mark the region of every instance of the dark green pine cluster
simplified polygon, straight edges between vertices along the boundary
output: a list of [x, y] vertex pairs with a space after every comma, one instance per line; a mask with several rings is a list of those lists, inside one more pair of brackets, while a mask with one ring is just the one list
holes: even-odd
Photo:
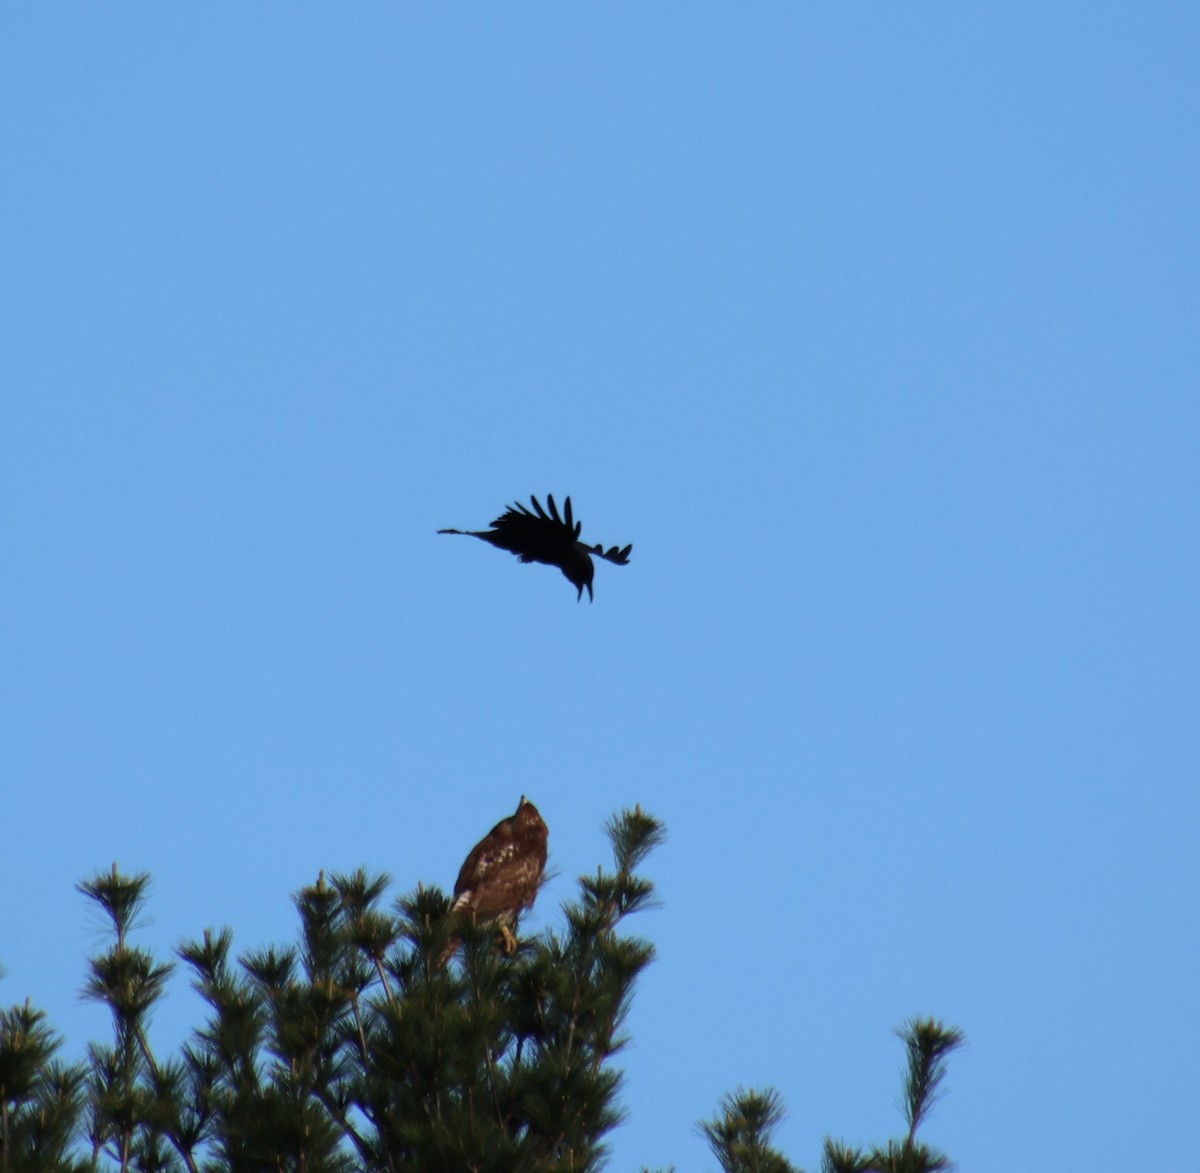
[[[653, 902], [653, 886], [637, 870], [665, 834], [658, 820], [635, 808], [609, 821], [614, 866], [580, 879], [576, 896], [564, 906], [564, 927], [524, 941], [507, 957], [492, 927], [450, 921], [446, 895], [423, 887], [385, 909], [386, 877], [358, 873], [320, 878], [295, 896], [301, 927], [295, 947], [259, 949], [234, 958], [231, 932], [207, 933], [178, 950], [209, 1013], [176, 1056], [156, 1055], [148, 1028], [173, 968], [129, 941], [146, 901], [149, 877], [107, 872], [80, 886], [112, 925], [110, 944], [92, 959], [85, 994], [112, 1010], [113, 1041], [90, 1046], [86, 1061], [69, 1065], [56, 1058], [60, 1043], [41, 1012], [26, 1004], [0, 1013], [0, 1173], [169, 1173], [443, 1173], [590, 1173], [603, 1167], [606, 1135], [622, 1117], [616, 1057], [627, 1040], [622, 1031], [637, 977], [654, 956], [651, 944], [625, 931], [624, 919]], [[902, 1032], [909, 1050], [906, 1138], [865, 1152], [825, 1141], [825, 1173], [930, 1173], [950, 1167], [945, 1157], [916, 1141], [916, 1130], [928, 1112], [959, 1032], [922, 1020]], [[769, 1142], [783, 1112], [776, 1092], [751, 1090], [727, 1097], [715, 1118], [700, 1125], [724, 1173], [798, 1173]], [[452, 931], [463, 938], [456, 960], [443, 965]]]
[[[325, 876], [295, 896], [301, 929], [296, 947], [260, 949], [235, 960], [228, 930], [185, 943], [178, 951], [211, 1012], [177, 1057], [161, 1058], [152, 1048], [148, 1023], [173, 968], [130, 943], [130, 931], [145, 903], [149, 877], [105, 873], [80, 887], [104, 912], [113, 929], [110, 946], [92, 960], [86, 994], [112, 1010], [113, 1042], [91, 1046], [87, 1062], [72, 1066], [55, 1061], [57, 1042], [41, 1013], [27, 1006], [6, 1012], [0, 1024], [0, 1173], [46, 1173], [92, 1169], [337, 1173], [344, 1170], [590, 1170], [600, 1167], [606, 1135], [617, 1122], [620, 1073], [611, 1062], [625, 1042], [622, 1030], [636, 978], [653, 957], [652, 945], [624, 932], [624, 919], [652, 901], [652, 885], [636, 871], [664, 834], [660, 822], [636, 809], [609, 823], [615, 867], [580, 880], [579, 895], [565, 907], [566, 930], [522, 942], [513, 957], [503, 955], [490, 928], [451, 923], [445, 894], [421, 888], [388, 911], [383, 906], [386, 876]], [[452, 926], [464, 939], [456, 962], [441, 964]]]
[[[947, 1055], [965, 1041], [961, 1032], [930, 1019], [913, 1019], [897, 1032], [905, 1044], [908, 1057], [903, 1104], [908, 1128], [904, 1138], [867, 1149], [853, 1148], [829, 1138], [825, 1139], [821, 1173], [941, 1173], [954, 1167], [946, 1155], [916, 1139], [917, 1129], [931, 1111], [944, 1075]], [[772, 1133], [783, 1117], [783, 1105], [776, 1091], [750, 1089], [725, 1096], [715, 1117], [701, 1123], [701, 1129], [725, 1173], [801, 1173], [770, 1142]]]

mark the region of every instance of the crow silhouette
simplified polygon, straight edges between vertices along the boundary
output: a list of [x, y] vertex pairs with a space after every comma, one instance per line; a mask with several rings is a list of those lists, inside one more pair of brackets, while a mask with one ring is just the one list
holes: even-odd
[[562, 517], [552, 495], [547, 495], [548, 513], [535, 497], [531, 497], [533, 512], [520, 503], [511, 506], [484, 531], [465, 531], [457, 529], [440, 529], [439, 533], [473, 536], [514, 554], [524, 563], [537, 562], [557, 567], [577, 589], [577, 601], [581, 600], [583, 589], [587, 589], [590, 601], [594, 601], [593, 587], [594, 567], [591, 556], [595, 555], [618, 565], [627, 565], [632, 546], [603, 548], [600, 544], [590, 546], [580, 541], [581, 523], [574, 521], [570, 497], [565, 498]]

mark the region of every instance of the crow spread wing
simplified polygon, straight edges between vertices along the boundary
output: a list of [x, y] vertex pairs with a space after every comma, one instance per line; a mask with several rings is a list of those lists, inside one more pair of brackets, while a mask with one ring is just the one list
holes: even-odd
[[579, 540], [582, 525], [574, 519], [570, 496], [565, 498], [561, 515], [551, 493], [546, 497], [547, 507], [543, 507], [536, 496], [531, 497], [532, 511], [520, 502], [510, 506], [491, 523], [491, 529], [484, 531], [466, 531], [455, 529], [442, 529], [437, 532], [473, 536], [514, 554], [524, 563], [537, 562], [557, 567], [577, 589], [577, 599], [587, 588], [590, 600], [593, 595], [594, 566], [591, 559], [593, 554], [617, 565], [627, 565], [632, 545], [613, 546], [606, 550], [600, 544], [590, 546]]
[[547, 496], [548, 514], [535, 496], [531, 497], [533, 512], [518, 502], [509, 508], [491, 523], [492, 529], [487, 539], [492, 544], [516, 554], [523, 563], [535, 561], [557, 565], [568, 555], [578, 536], [580, 525], [573, 524], [570, 497], [566, 498], [564, 507], [566, 521], [560, 516], [552, 494]]

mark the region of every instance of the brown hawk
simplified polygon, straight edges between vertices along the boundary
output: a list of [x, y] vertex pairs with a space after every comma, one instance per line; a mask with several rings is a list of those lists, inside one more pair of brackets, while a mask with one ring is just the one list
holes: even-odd
[[[450, 911], [452, 916], [469, 915], [472, 920], [495, 920], [498, 924], [506, 953], [511, 954], [518, 946], [514, 932], [519, 914], [534, 905], [547, 860], [548, 828], [535, 806], [522, 795], [516, 813], [497, 824], [471, 851], [459, 872]], [[443, 964], [458, 947], [459, 939], [456, 935], [451, 938], [443, 958]]]
[[552, 495], [547, 495], [548, 511], [532, 496], [533, 513], [522, 504], [515, 504], [494, 520], [488, 531], [464, 531], [456, 529], [440, 529], [439, 533], [473, 536], [517, 555], [522, 563], [537, 562], [558, 567], [577, 590], [577, 602], [586, 586], [591, 602], [594, 598], [592, 585], [594, 574], [592, 554], [619, 565], [628, 565], [631, 544], [622, 547], [612, 546], [606, 551], [601, 544], [588, 545], [579, 540], [582, 524], [574, 521], [570, 497], [566, 497], [561, 517]]

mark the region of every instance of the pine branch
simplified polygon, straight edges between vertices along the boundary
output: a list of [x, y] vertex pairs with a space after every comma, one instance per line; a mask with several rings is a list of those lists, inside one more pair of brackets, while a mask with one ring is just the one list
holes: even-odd
[[782, 1099], [776, 1090], [739, 1089], [723, 1098], [717, 1115], [710, 1120], [701, 1122], [700, 1129], [725, 1173], [801, 1173], [770, 1145], [771, 1134], [784, 1117]]
[[953, 1168], [952, 1162], [942, 1153], [916, 1141], [916, 1131], [932, 1109], [944, 1076], [948, 1055], [965, 1041], [961, 1030], [946, 1027], [934, 1019], [914, 1019], [896, 1032], [905, 1043], [908, 1061], [904, 1089], [904, 1109], [909, 1131], [902, 1141], [891, 1140], [866, 1152], [826, 1139], [822, 1165], [824, 1173], [938, 1173]]
[[80, 883], [76, 888], [99, 906], [112, 921], [118, 948], [123, 948], [127, 934], [135, 927], [137, 916], [143, 908], [147, 896], [150, 878], [146, 872], [128, 876], [121, 874], [115, 861], [109, 874], [99, 873], [91, 880]]
[[908, 1055], [908, 1068], [905, 1092], [905, 1111], [909, 1126], [907, 1145], [912, 1147], [917, 1129], [928, 1115], [937, 1099], [946, 1068], [946, 1061], [949, 1054], [964, 1042], [964, 1035], [960, 1030], [945, 1027], [935, 1019], [914, 1019], [896, 1032], [905, 1043]]

